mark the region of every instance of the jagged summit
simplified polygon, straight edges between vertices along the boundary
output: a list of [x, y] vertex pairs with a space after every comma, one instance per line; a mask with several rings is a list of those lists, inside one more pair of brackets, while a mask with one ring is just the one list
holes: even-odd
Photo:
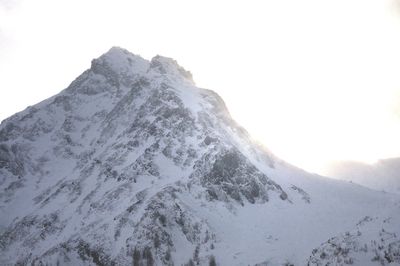
[[186, 70], [177, 63], [177, 61], [171, 58], [165, 57], [158, 55], [154, 57], [153, 57], [151, 61], [150, 66], [152, 69], [156, 69], [158, 71], [163, 74], [167, 74], [179, 76], [180, 75], [193, 82], [193, 78], [191, 72]]
[[399, 263], [399, 196], [381, 193], [352, 184], [331, 180], [306, 173], [281, 161], [254, 143], [246, 131], [232, 119], [222, 99], [215, 92], [195, 87], [190, 74], [172, 59], [156, 56], [150, 62], [121, 48], [115, 47], [93, 61], [91, 68], [85, 71], [62, 92], [3, 121], [0, 126], [0, 264], [71, 265], [208, 265], [211, 258], [215, 258], [218, 265], [284, 265], [311, 265], [340, 264], [344, 261], [367, 265], [384, 260]]
[[137, 55], [131, 52], [124, 48], [116, 46], [112, 46], [107, 52], [100, 56], [100, 58], [128, 58], [141, 60], [145, 61], [147, 60], [143, 59], [140, 55]]
[[184, 78], [186, 80], [194, 84], [191, 73], [179, 65], [176, 60], [166, 57], [158, 55], [154, 57], [149, 61], [122, 48], [118, 47], [112, 47], [110, 50], [98, 58], [93, 60], [91, 69], [96, 73], [105, 73], [110, 76], [110, 71], [130, 77], [137, 75], [142, 75], [148, 72], [152, 72], [156, 75], [157, 74], [168, 75], [174, 79]]
[[135, 55], [127, 50], [119, 47], [112, 47], [109, 51], [104, 54], [97, 59], [92, 60], [92, 68], [95, 72], [99, 66], [107, 67], [117, 73], [134, 74], [141, 74], [145, 73], [148, 69], [150, 65], [148, 61], [137, 55]]

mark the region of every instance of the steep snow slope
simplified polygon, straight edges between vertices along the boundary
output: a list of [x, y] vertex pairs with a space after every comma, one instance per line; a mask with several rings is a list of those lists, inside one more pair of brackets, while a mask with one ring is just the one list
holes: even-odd
[[[348, 261], [360, 265], [375, 265], [379, 263], [400, 263], [399, 237], [400, 231], [400, 196], [375, 191], [351, 184], [311, 175], [280, 160], [253, 142], [244, 129], [232, 120], [221, 98], [214, 92], [196, 87], [190, 74], [171, 59], [157, 56], [149, 62], [120, 48], [113, 48], [99, 58], [92, 61], [92, 66], [61, 93], [3, 121], [0, 127], [0, 223], [2, 230], [0, 237], [0, 264], [125, 265], [191, 265], [195, 264], [206, 265], [213, 256], [218, 265], [284, 265], [324, 265], [328, 262], [340, 264]], [[339, 253], [328, 244], [331, 238], [348, 250], [346, 254]], [[375, 249], [390, 254], [376, 259]], [[380, 242], [382, 228], [391, 235]], [[357, 244], [366, 246], [372, 252], [360, 252]], [[350, 240], [355, 230], [361, 230]], [[358, 229], [363, 222], [369, 225]]]
[[394, 193], [400, 193], [400, 158], [393, 158], [381, 160], [373, 164], [367, 164], [358, 162], [344, 161], [334, 163], [326, 170], [326, 175], [345, 180], [354, 182], [376, 190], [382, 190]]

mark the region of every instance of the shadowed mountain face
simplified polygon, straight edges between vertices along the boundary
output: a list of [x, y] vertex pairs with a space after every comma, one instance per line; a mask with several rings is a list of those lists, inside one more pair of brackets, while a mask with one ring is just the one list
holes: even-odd
[[[69, 265], [207, 265], [215, 259], [217, 265], [307, 265], [323, 265], [327, 263], [369, 265], [392, 262], [400, 263], [399, 237], [400, 229], [400, 198], [395, 195], [381, 193], [351, 184], [327, 179], [312, 175], [283, 162], [252, 141], [247, 132], [232, 120], [222, 99], [214, 92], [196, 87], [190, 73], [169, 58], [156, 56], [150, 62], [119, 48], [113, 48], [99, 58], [92, 61], [92, 66], [60, 93], [3, 121], [0, 127], [0, 264]], [[381, 238], [381, 232], [389, 233], [390, 237]]]

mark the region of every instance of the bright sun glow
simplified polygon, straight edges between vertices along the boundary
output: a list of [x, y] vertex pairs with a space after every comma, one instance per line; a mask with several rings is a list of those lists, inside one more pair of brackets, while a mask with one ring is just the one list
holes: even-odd
[[148, 59], [157, 54], [173, 57], [183, 66], [191, 71], [198, 85], [217, 91], [225, 100], [233, 116], [272, 151], [285, 160], [311, 171], [321, 172], [328, 161], [348, 159], [370, 162], [385, 157], [400, 156], [400, 123], [398, 114], [400, 103], [400, 37], [399, 2], [392, 0], [346, 0], [324, 1], [319, 0], [231, 1], [54, 1], [47, 0], [26, 1], [0, 0], [0, 120], [60, 91], [81, 72], [88, 67], [90, 61], [113, 46], [121, 46]]

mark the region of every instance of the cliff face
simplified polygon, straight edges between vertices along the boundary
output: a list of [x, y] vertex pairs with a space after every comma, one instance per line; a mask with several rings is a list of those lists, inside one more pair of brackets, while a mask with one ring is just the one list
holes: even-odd
[[[351, 184], [331, 180], [309, 174], [287, 164], [254, 143], [245, 131], [230, 116], [222, 99], [214, 92], [196, 87], [190, 73], [177, 64], [173, 59], [157, 56], [149, 62], [121, 48], [113, 48], [99, 58], [92, 61], [92, 66], [80, 76], [64, 91], [3, 121], [0, 127], [0, 226], [0, 264], [7, 264], [116, 265], [181, 265], [187, 263], [207, 264], [214, 259], [221, 265], [243, 265], [261, 263], [281, 264], [286, 263], [323, 265], [319, 253], [329, 254], [325, 242], [335, 236], [342, 242], [349, 238], [340, 237], [366, 217], [377, 217], [388, 222], [366, 221], [376, 230], [387, 229], [394, 236], [381, 245], [393, 256], [392, 260], [400, 263], [398, 239], [399, 232], [399, 197], [370, 190]], [[361, 257], [374, 264], [371, 255], [365, 251]], [[373, 241], [377, 236], [369, 234], [364, 242]], [[334, 252], [325, 258], [338, 258]], [[360, 261], [357, 256], [352, 259], [355, 264]]]

